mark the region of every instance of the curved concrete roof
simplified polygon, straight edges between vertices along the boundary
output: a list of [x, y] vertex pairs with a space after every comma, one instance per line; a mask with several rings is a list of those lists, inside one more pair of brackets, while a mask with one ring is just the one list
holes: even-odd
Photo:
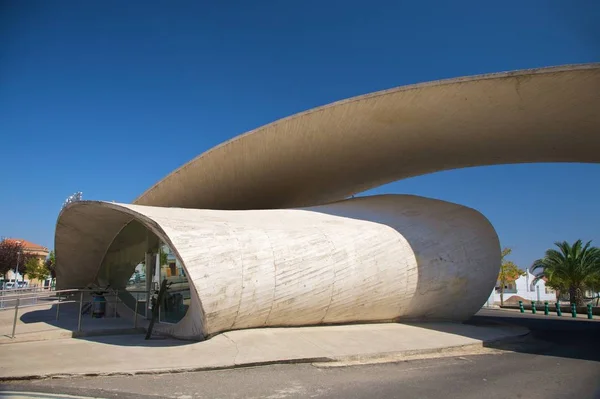
[[444, 170], [484, 165], [543, 162], [600, 162], [600, 63], [519, 71], [446, 80], [407, 86], [360, 96], [303, 112], [256, 129], [215, 147], [179, 168], [141, 195], [134, 203], [141, 205], [215, 209], [244, 209], [306, 207], [334, 201], [392, 181]]
[[[75, 201], [61, 211], [56, 229], [57, 285], [59, 289], [81, 287], [93, 283], [103, 286], [110, 281], [112, 288], [123, 289], [136, 263], [141, 257], [136, 244], [119, 236], [119, 232], [133, 221], [147, 228], [168, 245], [180, 261], [190, 282], [191, 302], [185, 317], [175, 325], [159, 327], [162, 332], [181, 338], [204, 338], [223, 331], [269, 326], [296, 326], [355, 322], [426, 319], [435, 320], [466, 320], [479, 310], [493, 288], [497, 278], [500, 261], [500, 245], [497, 234], [488, 220], [474, 209], [444, 201], [408, 195], [384, 195], [356, 198], [325, 205], [301, 209], [231, 211], [153, 207], [92, 201]], [[115, 240], [122, 240], [109, 272], [99, 274]]]

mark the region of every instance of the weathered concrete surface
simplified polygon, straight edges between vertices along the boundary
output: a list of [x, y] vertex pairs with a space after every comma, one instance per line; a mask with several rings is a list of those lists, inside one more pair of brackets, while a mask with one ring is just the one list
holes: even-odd
[[258, 128], [215, 147], [174, 171], [139, 197], [134, 203], [141, 205], [209, 209], [253, 209], [306, 207], [336, 201], [392, 181], [443, 170], [484, 165], [542, 162], [600, 162], [600, 64], [586, 64], [517, 71], [421, 83], [359, 96], [297, 114]]
[[[67, 289], [78, 281], [80, 285], [90, 284], [103, 257], [90, 258], [90, 253], [103, 254], [96, 246], [105, 246], [109, 239], [97, 239], [100, 231], [107, 237], [115, 237], [118, 230], [93, 223], [98, 219], [116, 220], [114, 213], [122, 215], [121, 220], [136, 220], [155, 232], [176, 253], [186, 270], [192, 292], [190, 308], [181, 322], [162, 330], [175, 337], [201, 339], [223, 331], [270, 326], [291, 326], [418, 319], [462, 321], [473, 315], [486, 300], [495, 283], [500, 263], [500, 245], [495, 231], [487, 219], [475, 210], [449, 202], [408, 195], [385, 195], [357, 198], [307, 209], [236, 211], [206, 210], [154, 207], [86, 201], [71, 204], [61, 213], [56, 234], [56, 253], [59, 260], [58, 283]], [[71, 273], [72, 269], [86, 269], [87, 273]], [[68, 257], [62, 255], [65, 247], [70, 253]], [[87, 275], [88, 280], [76, 280]]]
[[487, 342], [497, 341], [526, 334], [528, 329], [504, 327], [478, 327], [460, 324], [440, 323], [407, 325], [406, 324], [380, 324], [239, 330], [221, 334], [207, 341], [190, 343], [174, 340], [156, 340], [145, 341], [142, 336], [119, 336], [82, 339], [68, 339], [3, 345], [0, 360], [0, 376], [1, 380], [77, 375], [153, 373], [216, 369], [284, 362], [324, 362], [363, 358], [389, 357], [393, 355], [427, 353], [472, 345], [480, 346]]

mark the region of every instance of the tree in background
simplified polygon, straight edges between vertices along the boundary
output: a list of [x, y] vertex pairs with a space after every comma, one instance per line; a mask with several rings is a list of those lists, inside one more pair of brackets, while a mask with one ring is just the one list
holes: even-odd
[[22, 246], [18, 243], [14, 241], [5, 239], [0, 242], [0, 275], [5, 276], [8, 271], [14, 268], [17, 263], [18, 259], [18, 254], [20, 253]]
[[166, 265], [168, 265], [168, 255], [167, 253], [160, 250], [160, 264], [161, 266]]
[[25, 266], [25, 274], [31, 279], [36, 279], [42, 281], [46, 279], [50, 274], [50, 271], [46, 267], [44, 263], [40, 262], [40, 260], [33, 257], [27, 259]]
[[505, 247], [501, 253], [501, 264], [499, 273], [498, 278], [500, 285], [500, 294], [501, 306], [505, 305], [504, 304], [504, 289], [507, 284], [515, 282], [520, 276], [525, 275], [524, 271], [518, 268], [518, 266], [511, 261], [505, 258], [510, 255], [512, 251], [512, 248]]
[[23, 252], [23, 247], [21, 243], [15, 240], [7, 239], [3, 239], [0, 243], [0, 275], [5, 276], [10, 270], [14, 270], [17, 265], [19, 270], [21, 271], [24, 269], [23, 265], [26, 260], [27, 256]]
[[546, 278], [550, 286], [556, 289], [568, 290], [570, 298], [570, 302], [580, 306], [584, 306], [583, 290], [587, 287], [593, 286], [600, 278], [600, 249], [596, 247], [591, 246], [591, 240], [584, 245], [581, 240], [577, 240], [572, 246], [565, 241], [561, 242], [556, 242], [555, 245], [558, 249], [548, 249], [545, 254], [544, 258], [535, 261], [532, 270], [537, 278]]
[[49, 272], [52, 279], [56, 279], [56, 262], [55, 253], [52, 249], [49, 254], [44, 263], [44, 264], [46, 268]]

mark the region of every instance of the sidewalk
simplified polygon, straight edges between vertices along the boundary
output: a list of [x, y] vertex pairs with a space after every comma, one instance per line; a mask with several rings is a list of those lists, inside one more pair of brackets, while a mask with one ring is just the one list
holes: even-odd
[[12, 344], [23, 342], [50, 340], [83, 336], [117, 334], [138, 333], [148, 325], [148, 321], [140, 315], [135, 322], [132, 311], [120, 304], [118, 311], [121, 317], [115, 318], [110, 317], [99, 319], [94, 319], [89, 315], [83, 316], [81, 322], [81, 331], [78, 331], [79, 323], [79, 304], [75, 302], [65, 302], [60, 305], [60, 318], [56, 320], [57, 310], [56, 304], [40, 301], [35, 307], [20, 308], [17, 315], [17, 321], [15, 331], [15, 337], [11, 339], [15, 313], [14, 309], [0, 310], [0, 349], [6, 344]]
[[467, 346], [482, 347], [487, 343], [524, 335], [529, 330], [512, 327], [478, 327], [471, 325], [446, 323], [404, 324], [374, 324], [288, 328], [275, 328], [240, 330], [221, 334], [203, 342], [189, 342], [167, 339], [153, 339], [145, 342], [143, 335], [106, 336], [75, 339], [63, 339], [2, 345], [0, 360], [0, 380], [86, 375], [101, 375], [175, 372], [205, 370], [287, 362], [320, 362], [343, 361], [399, 355], [438, 352]]

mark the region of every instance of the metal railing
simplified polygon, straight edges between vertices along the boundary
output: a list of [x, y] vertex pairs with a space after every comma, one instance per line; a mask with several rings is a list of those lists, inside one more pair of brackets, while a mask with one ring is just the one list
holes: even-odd
[[[12, 295], [3, 295], [2, 299], [5, 303], [9, 301], [15, 301], [11, 338], [15, 338], [16, 334], [16, 329], [19, 312], [21, 309], [52, 305], [56, 305], [55, 321], [59, 321], [61, 305], [65, 305], [71, 303], [78, 303], [77, 332], [82, 332], [82, 323], [84, 303], [90, 304], [90, 311], [93, 317], [93, 304], [95, 303], [114, 304], [113, 311], [113, 317], [118, 319], [118, 305], [120, 303], [126, 306], [128, 310], [131, 310], [124, 301], [119, 298], [119, 290], [111, 290], [105, 291], [109, 297], [115, 297], [108, 300], [105, 296], [103, 300], [94, 300], [93, 294], [100, 290], [94, 289], [75, 289], [54, 291], [48, 290], [35, 292], [35, 295], [27, 295], [25, 292], [20, 295], [14, 293], [16, 290], [10, 290]], [[145, 304], [146, 300], [139, 298], [139, 293], [146, 294], [146, 291], [138, 291], [122, 290], [132, 294], [137, 294], [134, 296], [135, 304], [133, 311], [133, 328], [138, 328], [138, 320], [139, 306], [140, 302]], [[9, 311], [13, 309], [12, 305], [11, 307], [0, 307], [0, 311]], [[54, 297], [57, 298], [41, 303], [38, 302], [39, 298], [50, 299]], [[91, 299], [85, 302], [84, 299], [86, 293], [90, 295]], [[24, 305], [22, 304], [27, 300], [33, 301], [33, 303]], [[78, 299], [68, 299], [76, 296], [79, 294]]]
[[33, 285], [35, 286], [30, 286], [18, 288], [0, 289], [0, 296], [5, 295], [12, 294], [10, 293], [29, 292], [45, 292], [52, 291], [54, 290], [54, 286], [41, 286]]
[[16, 302], [17, 299], [21, 299], [21, 306], [24, 300], [31, 300], [34, 304], [38, 302], [36, 301], [41, 298], [50, 298], [60, 291], [56, 291], [37, 289], [27, 289], [12, 289], [8, 290], [0, 291], [0, 311], [3, 310], [12, 309], [13, 306], [7, 305], [11, 302]]
[[17, 296], [21, 296], [24, 294], [35, 294], [35, 301], [40, 293], [47, 293], [54, 292], [52, 287], [43, 287], [33, 286], [35, 287], [19, 288], [14, 288], [10, 289], [0, 290], [0, 310], [6, 307], [6, 302], [14, 301]]

